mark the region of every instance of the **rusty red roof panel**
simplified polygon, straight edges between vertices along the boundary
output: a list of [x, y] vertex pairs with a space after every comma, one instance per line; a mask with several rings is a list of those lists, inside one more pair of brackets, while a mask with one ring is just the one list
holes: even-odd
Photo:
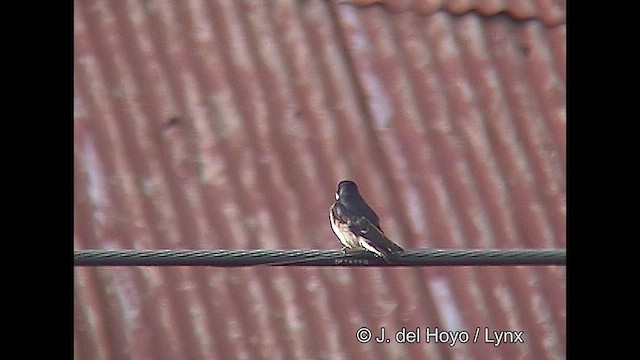
[[[565, 1], [283, 1], [279, 2], [199, 1], [172, 2], [162, 0], [139, 3], [113, 2], [75, 2], [74, 131], [74, 248], [79, 249], [123, 248], [158, 249], [339, 248], [328, 224], [328, 212], [338, 180], [353, 179], [381, 218], [386, 234], [406, 248], [564, 248], [566, 244], [566, 44]], [[564, 267], [359, 268], [103, 268], [75, 268], [74, 336], [75, 358], [308, 359], [427, 358], [431, 359], [564, 358], [566, 349], [566, 284]], [[441, 331], [464, 331], [471, 337], [467, 343], [425, 343], [427, 332], [437, 328]], [[377, 336], [383, 326], [392, 342], [382, 344], [357, 342], [356, 331], [367, 326]], [[490, 343], [493, 331], [521, 331], [525, 343]], [[420, 344], [397, 343], [396, 331], [421, 329]]]
[[549, 26], [553, 26], [565, 23], [566, 19], [566, 0], [539, 0], [533, 1], [517, 0], [402, 0], [332, 0], [336, 4], [349, 4], [361, 7], [369, 7], [373, 5], [379, 5], [391, 12], [411, 12], [418, 15], [432, 15], [436, 12], [441, 11], [453, 16], [474, 13], [485, 16], [491, 16], [503, 13], [508, 15], [514, 20], [524, 20], [533, 19]]

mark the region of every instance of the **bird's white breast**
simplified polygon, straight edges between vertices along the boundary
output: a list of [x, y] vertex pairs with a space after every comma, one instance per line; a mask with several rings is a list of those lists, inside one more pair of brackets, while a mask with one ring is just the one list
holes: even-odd
[[333, 211], [330, 210], [330, 220], [332, 229], [334, 233], [338, 238], [342, 245], [348, 248], [359, 248], [361, 247], [357, 236], [351, 232], [347, 224], [338, 223], [335, 219], [333, 215]]

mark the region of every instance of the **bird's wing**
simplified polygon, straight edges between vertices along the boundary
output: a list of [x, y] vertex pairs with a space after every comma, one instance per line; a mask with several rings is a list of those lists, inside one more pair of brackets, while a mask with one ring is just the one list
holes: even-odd
[[350, 230], [368, 240], [377, 248], [386, 253], [391, 253], [399, 251], [404, 251], [404, 249], [386, 237], [380, 228], [364, 217], [360, 216], [350, 223], [349, 226]]
[[332, 217], [343, 223], [347, 223], [349, 218], [350, 213], [349, 212], [347, 208], [343, 205], [337, 202], [330, 209]]

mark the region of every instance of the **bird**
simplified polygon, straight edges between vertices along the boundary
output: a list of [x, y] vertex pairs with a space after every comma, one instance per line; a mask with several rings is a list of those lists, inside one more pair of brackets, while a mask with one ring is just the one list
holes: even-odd
[[378, 216], [360, 195], [357, 184], [350, 180], [344, 180], [339, 182], [335, 196], [335, 201], [330, 208], [329, 215], [332, 230], [342, 245], [342, 253], [368, 251], [383, 259], [386, 263], [392, 263], [397, 257], [398, 252], [405, 251], [402, 247], [392, 241], [383, 233]]

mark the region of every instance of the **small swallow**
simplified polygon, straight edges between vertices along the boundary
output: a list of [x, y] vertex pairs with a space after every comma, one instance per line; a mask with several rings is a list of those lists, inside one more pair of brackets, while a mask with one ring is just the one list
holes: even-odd
[[372, 210], [361, 196], [355, 183], [347, 180], [339, 182], [337, 191], [335, 195], [335, 203], [331, 206], [329, 214], [331, 226], [334, 233], [342, 245], [342, 252], [360, 251], [365, 250], [373, 253], [390, 264], [398, 251], [404, 251], [404, 249], [386, 237], [381, 228], [379, 219], [376, 213]]

